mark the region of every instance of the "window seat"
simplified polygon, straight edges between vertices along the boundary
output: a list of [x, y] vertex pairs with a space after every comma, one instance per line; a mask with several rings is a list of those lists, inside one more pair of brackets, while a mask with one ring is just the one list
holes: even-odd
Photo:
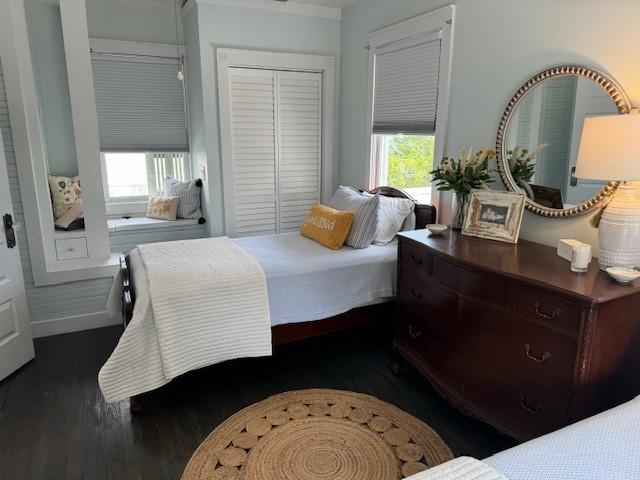
[[144, 217], [133, 217], [129, 218], [124, 218], [110, 219], [107, 221], [108, 225], [108, 229], [110, 233], [136, 230], [142, 230], [162, 228], [173, 228], [194, 225], [198, 225], [198, 219], [189, 219], [167, 220], [155, 219]]

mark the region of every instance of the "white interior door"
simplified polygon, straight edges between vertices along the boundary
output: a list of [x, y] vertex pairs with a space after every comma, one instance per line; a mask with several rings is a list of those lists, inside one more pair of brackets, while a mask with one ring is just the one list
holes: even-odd
[[310, 207], [320, 201], [322, 146], [322, 73], [279, 71], [276, 75], [277, 111], [278, 112], [277, 141], [278, 217], [279, 221], [278, 228], [279, 233], [298, 231]]
[[226, 234], [232, 236], [265, 235], [298, 230], [311, 206], [320, 201], [321, 191], [322, 131], [322, 74], [318, 73], [228, 67], [228, 88], [221, 87], [221, 134], [223, 141], [223, 173]]
[[8, 174], [1, 132], [0, 133], [0, 219], [1, 224], [0, 233], [0, 381], [34, 357], [34, 352], [24, 286], [18, 246], [13, 240], [15, 233], [9, 224], [13, 222], [14, 217], [8, 181]]

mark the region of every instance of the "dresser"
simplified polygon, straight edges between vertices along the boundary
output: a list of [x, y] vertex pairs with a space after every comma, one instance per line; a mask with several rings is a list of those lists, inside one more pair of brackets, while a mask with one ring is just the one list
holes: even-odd
[[464, 412], [488, 423], [517, 439], [524, 440], [543, 434], [616, 405], [640, 394], [640, 281], [625, 286], [614, 283], [593, 261], [588, 273], [572, 274], [568, 262], [557, 256], [554, 248], [521, 240], [516, 246], [448, 232], [441, 236], [430, 236], [424, 230], [399, 233], [397, 328], [394, 350], [401, 357], [416, 367], [446, 399]]

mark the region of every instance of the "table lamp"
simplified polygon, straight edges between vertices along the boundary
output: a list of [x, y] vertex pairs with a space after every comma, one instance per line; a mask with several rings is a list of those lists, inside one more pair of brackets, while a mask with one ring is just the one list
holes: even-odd
[[621, 267], [634, 268], [640, 265], [640, 204], [633, 181], [640, 181], [640, 114], [621, 114], [619, 115], [595, 116], [585, 118], [577, 160], [575, 176], [579, 178], [597, 180], [613, 180], [622, 182], [605, 209], [599, 224], [599, 260], [601, 268], [612, 267]]

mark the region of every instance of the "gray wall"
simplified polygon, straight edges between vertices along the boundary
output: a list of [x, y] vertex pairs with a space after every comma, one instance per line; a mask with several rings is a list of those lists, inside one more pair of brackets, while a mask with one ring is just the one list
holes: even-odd
[[[98, 279], [43, 287], [34, 287], [26, 231], [23, 227], [18, 235], [24, 277], [31, 322], [36, 323], [76, 316], [83, 316], [104, 311], [107, 297], [112, 282], [111, 278]], [[124, 40], [172, 43], [176, 37], [172, 9], [165, 6], [148, 8], [129, 8], [123, 0], [88, 0], [89, 34], [96, 37]], [[110, 235], [112, 252], [128, 251], [137, 244], [207, 236], [207, 225], [195, 225], [178, 228], [165, 228], [136, 231], [115, 232]], [[12, 201], [17, 221], [25, 225], [10, 124], [1, 65], [0, 66], [0, 125], [4, 139], [4, 148], [7, 160]], [[36, 71], [37, 81], [43, 88], [50, 88], [49, 82], [59, 86], [61, 81], [66, 82], [66, 70], [64, 64], [63, 50], [46, 50], [52, 46], [43, 44], [43, 55], [53, 55], [43, 59], [50, 68]], [[53, 148], [47, 142], [47, 150], [60, 152], [64, 148], [73, 148], [73, 138], [70, 113], [67, 117], [62, 103], [57, 103], [58, 111], [41, 118], [47, 120], [47, 141], [51, 132], [55, 132], [56, 140], [69, 136], [70, 144], [59, 143]], [[54, 7], [46, 6], [46, 0], [36, 0], [40, 30], [36, 35], [51, 42], [61, 42], [61, 32], [55, 30], [56, 13]], [[78, 168], [68, 167], [55, 168], [55, 173], [76, 174]], [[70, 157], [61, 154], [58, 158], [68, 161]], [[55, 90], [47, 90], [47, 95], [55, 94]]]
[[[191, 94], [191, 106], [202, 105], [203, 111], [192, 109], [192, 125], [194, 132], [193, 145], [198, 171], [206, 161], [208, 197], [208, 219], [210, 223], [210, 232], [215, 235], [223, 232], [223, 205], [218, 117], [217, 73], [215, 57], [215, 49], [219, 47], [326, 55], [335, 57], [339, 65], [340, 49], [340, 21], [244, 8], [224, 7], [202, 4], [195, 7], [197, 19], [188, 18], [188, 26], [197, 25], [199, 34], [197, 49], [188, 33], [186, 40], [188, 61], [192, 66], [194, 57], [199, 54], [201, 82], [191, 76], [189, 85], [196, 85]], [[336, 90], [336, 140], [339, 132], [337, 104], [340, 93]]]
[[[637, 27], [637, 20], [640, 16], [640, 2], [633, 0], [606, 2], [599, 0], [393, 0], [363, 0], [342, 12], [342, 77], [340, 172], [339, 181], [360, 186], [364, 180], [366, 128], [367, 33], [450, 3], [457, 5], [453, 58], [452, 85], [446, 153], [455, 155], [463, 147], [488, 147], [494, 144], [498, 121], [509, 98], [525, 80], [547, 66], [566, 63], [586, 64], [608, 72], [619, 81], [635, 105], [640, 103], [640, 71], [634, 59], [640, 48], [640, 31]], [[596, 230], [589, 226], [587, 217], [563, 220], [549, 220], [526, 213], [521, 237], [552, 245], [560, 238], [573, 237], [596, 245]]]
[[78, 174], [78, 170], [72, 125], [72, 118], [60, 13], [59, 7], [48, 3], [26, 2], [26, 13], [39, 106], [40, 120], [44, 136], [49, 172], [55, 175], [73, 176]]

